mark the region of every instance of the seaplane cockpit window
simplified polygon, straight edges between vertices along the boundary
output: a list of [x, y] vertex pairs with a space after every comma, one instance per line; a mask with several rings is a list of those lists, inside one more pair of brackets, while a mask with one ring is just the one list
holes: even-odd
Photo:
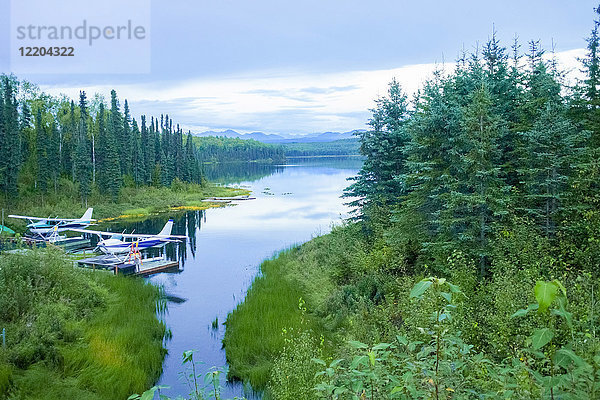
[[120, 234], [115, 234], [110, 237], [111, 239], [122, 240], [123, 238], [124, 237]]

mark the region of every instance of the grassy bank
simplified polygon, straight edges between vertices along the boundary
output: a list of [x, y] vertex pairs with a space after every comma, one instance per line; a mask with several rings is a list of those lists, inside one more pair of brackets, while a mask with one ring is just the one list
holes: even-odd
[[[169, 187], [126, 187], [122, 188], [118, 199], [115, 201], [101, 193], [94, 192], [88, 202], [88, 207], [94, 207], [94, 218], [99, 219], [130, 218], [144, 218], [150, 215], [167, 212], [176, 212], [189, 209], [205, 209], [221, 205], [201, 201], [208, 197], [223, 197], [249, 194], [247, 190], [225, 187], [212, 184], [199, 185], [180, 182], [175, 182]], [[76, 218], [82, 216], [87, 206], [79, 200], [75, 186], [70, 181], [62, 179], [56, 194], [49, 194], [43, 197], [33, 193], [22, 193], [18, 200], [14, 200], [0, 204], [5, 210], [5, 215], [12, 214], [21, 214], [35, 216], [58, 216], [66, 218]], [[27, 222], [5, 218], [6, 225], [18, 231], [23, 232]]]
[[[458, 251], [437, 255], [414, 252], [414, 245], [397, 240], [392, 229], [374, 231], [361, 224], [350, 224], [284, 253], [262, 265], [263, 274], [255, 280], [245, 300], [228, 316], [224, 343], [233, 376], [250, 382], [258, 389], [267, 389], [267, 397], [275, 399], [360, 398], [363, 389], [374, 392], [365, 398], [391, 399], [393, 390], [407, 398], [427, 398], [440, 388], [445, 391], [441, 398], [475, 398], [468, 393], [478, 393], [490, 398], [500, 398], [502, 393], [512, 391], [512, 399], [547, 398], [552, 391], [576, 398], [587, 398], [600, 379], [595, 371], [600, 370], [600, 342], [595, 329], [600, 308], [595, 296], [600, 287], [595, 272], [575, 263], [576, 257], [557, 259], [557, 249], [525, 222], [503, 230], [494, 241], [493, 275], [481, 281], [476, 263]], [[562, 300], [551, 301], [548, 312], [522, 312], [541, 301], [536, 286], [557, 278], [567, 294]], [[415, 297], [411, 290], [422, 278], [435, 274], [447, 280], [432, 284], [436, 288]], [[552, 335], [550, 344], [538, 340], [541, 333]], [[326, 372], [325, 367], [334, 359], [342, 359]], [[323, 366], [314, 362], [315, 357], [324, 360]], [[443, 315], [446, 319], [435, 322], [436, 315]], [[439, 373], [436, 365], [435, 358], [441, 359]], [[460, 288], [464, 294], [449, 293]], [[299, 309], [299, 298], [306, 302]], [[445, 289], [448, 281], [456, 285]], [[321, 370], [325, 375], [315, 376]]]
[[161, 344], [166, 327], [156, 319], [157, 308], [160, 304], [159, 290], [140, 279], [122, 278], [98, 272], [76, 269], [56, 250], [39, 250], [25, 254], [1, 255], [0, 260], [0, 323], [6, 330], [6, 348], [0, 351], [0, 392], [3, 396], [18, 399], [125, 399], [132, 393], [143, 391], [152, 385], [160, 375], [165, 351]]
[[[282, 350], [292, 342], [304, 335], [309, 335], [320, 347], [315, 347], [314, 357], [331, 351], [336, 340], [332, 335], [337, 325], [336, 321], [326, 318], [319, 312], [325, 305], [331, 293], [336, 290], [335, 281], [331, 275], [332, 263], [343, 263], [346, 258], [355, 251], [352, 241], [344, 241], [345, 230], [336, 229], [337, 234], [318, 237], [303, 245], [282, 252], [273, 259], [265, 261], [261, 266], [261, 273], [252, 284], [244, 301], [227, 317], [225, 338], [223, 342], [230, 367], [230, 376], [250, 382], [254, 389], [262, 390], [266, 388], [273, 374], [273, 367]], [[312, 370], [310, 366], [302, 366], [310, 374]]]

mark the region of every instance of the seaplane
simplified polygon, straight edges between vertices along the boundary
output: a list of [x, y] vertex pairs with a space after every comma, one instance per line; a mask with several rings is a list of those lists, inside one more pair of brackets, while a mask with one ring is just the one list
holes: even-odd
[[187, 236], [181, 235], [172, 235], [173, 220], [169, 220], [158, 234], [154, 235], [131, 233], [132, 234], [99, 231], [75, 228], [69, 230], [81, 233], [96, 235], [100, 239], [95, 249], [107, 255], [111, 255], [120, 260], [119, 255], [127, 253], [130, 255], [134, 253], [138, 253], [143, 250], [155, 247], [162, 247], [168, 243], [181, 241], [187, 239]]
[[44, 240], [61, 238], [57, 233], [75, 229], [80, 229], [85, 228], [93, 224], [96, 220], [92, 218], [93, 208], [88, 208], [81, 218], [72, 219], [64, 218], [50, 218], [36, 217], [17, 215], [9, 215], [10, 218], [23, 219], [27, 220], [30, 222], [27, 227], [33, 236]]

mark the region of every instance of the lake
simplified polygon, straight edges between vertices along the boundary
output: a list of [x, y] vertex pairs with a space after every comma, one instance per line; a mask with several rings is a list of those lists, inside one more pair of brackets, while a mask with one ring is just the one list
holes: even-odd
[[[340, 223], [350, 210], [340, 196], [349, 183], [347, 179], [355, 175], [363, 162], [357, 158], [335, 158], [292, 159], [284, 166], [247, 164], [206, 166], [205, 173], [208, 179], [214, 182], [250, 189], [256, 200], [242, 201], [237, 205], [203, 211], [183, 213], [175, 219], [173, 234], [186, 234], [191, 237], [186, 245], [168, 245], [165, 251], [170, 259], [180, 259], [183, 271], [176, 274], [159, 274], [148, 278], [151, 283], [164, 286], [166, 294], [178, 301], [169, 301], [165, 321], [173, 336], [164, 343], [169, 353], [164, 362], [164, 372], [158, 384], [172, 387], [162, 392], [172, 397], [188, 394], [191, 390], [179, 374], [184, 370], [181, 363], [183, 351], [196, 350], [195, 359], [202, 363], [199, 368], [201, 374], [213, 366], [222, 367], [226, 365], [222, 341], [226, 317], [244, 298], [246, 292], [259, 270], [260, 262], [284, 249], [330, 231], [332, 224]], [[111, 228], [147, 233], [158, 232], [168, 218], [162, 217], [141, 222], [112, 224]], [[251, 397], [253, 393], [246, 393], [240, 383], [226, 384], [223, 397], [245, 396]], [[214, 330], [212, 323], [218, 318], [218, 328]]]

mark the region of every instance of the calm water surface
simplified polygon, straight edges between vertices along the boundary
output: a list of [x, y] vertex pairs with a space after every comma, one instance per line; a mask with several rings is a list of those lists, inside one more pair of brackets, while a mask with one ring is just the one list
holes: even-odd
[[[171, 386], [164, 393], [174, 397], [190, 393], [187, 384], [180, 378], [182, 353], [187, 350], [197, 350], [195, 358], [203, 363], [200, 367], [201, 373], [213, 366], [226, 366], [225, 352], [222, 348], [225, 318], [244, 297], [263, 260], [283, 249], [329, 231], [332, 223], [339, 222], [349, 211], [340, 195], [348, 183], [347, 178], [355, 175], [362, 163], [357, 158], [292, 160], [288, 166], [216, 166], [206, 170], [207, 177], [213, 181], [251, 189], [256, 200], [238, 202], [236, 206], [184, 214], [175, 219], [174, 234], [189, 234], [191, 240], [185, 245], [166, 247], [167, 257], [181, 259], [183, 271], [177, 274], [159, 274], [148, 279], [153, 283], [163, 285], [167, 294], [185, 301], [169, 302], [165, 322], [172, 332], [172, 338], [164, 343], [169, 352], [164, 363], [164, 371], [159, 384]], [[110, 228], [157, 232], [165, 222], [165, 217], [134, 224], [121, 224]], [[248, 395], [240, 383], [229, 383], [223, 393], [225, 398]], [[218, 317], [219, 329], [213, 329], [212, 323]]]

